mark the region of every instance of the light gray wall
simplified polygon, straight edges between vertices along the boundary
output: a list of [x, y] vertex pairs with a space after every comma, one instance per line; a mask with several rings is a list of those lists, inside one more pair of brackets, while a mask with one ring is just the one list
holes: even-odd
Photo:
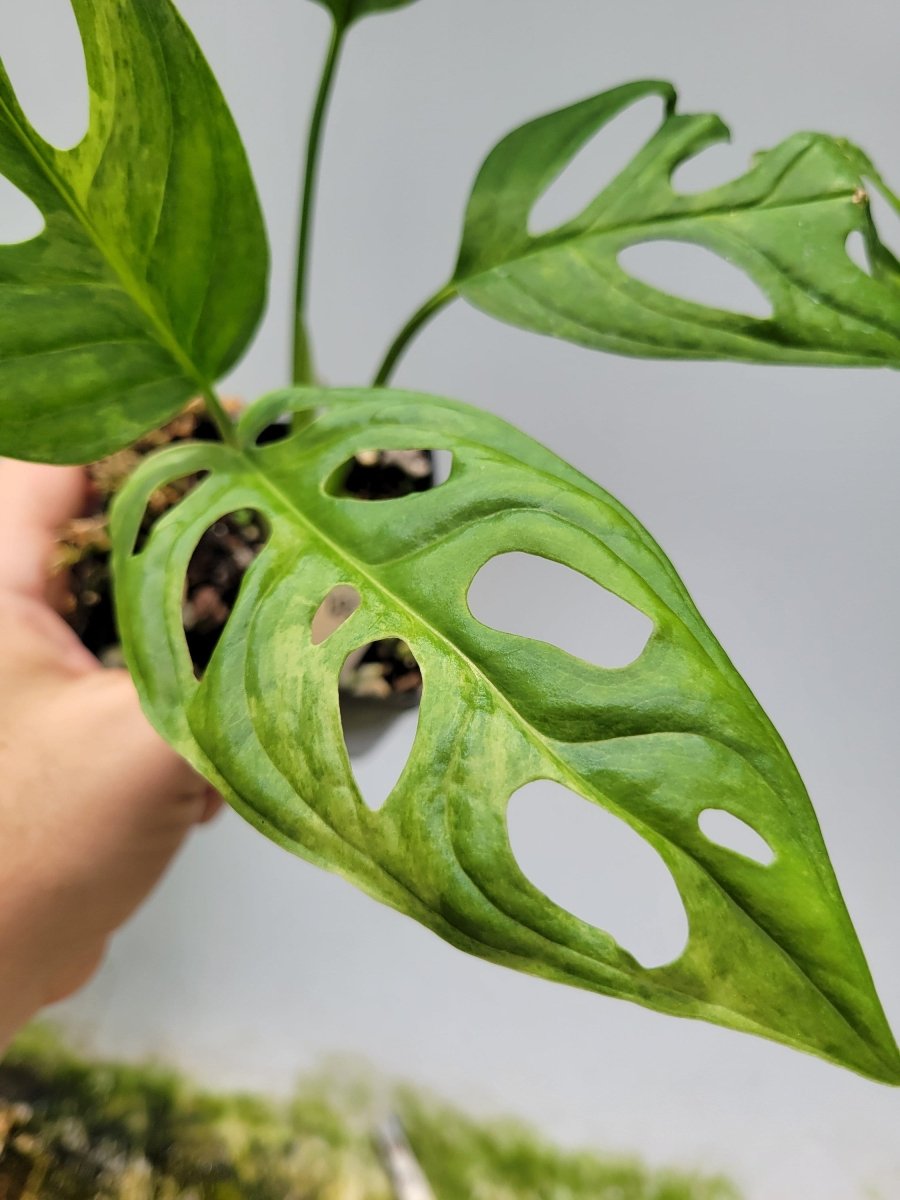
[[[753, 1200], [835, 1200], [900, 1194], [897, 1094], [767, 1043], [533, 980], [467, 958], [335, 879], [289, 857], [229, 816], [193, 842], [155, 899], [122, 935], [97, 983], [58, 1014], [106, 1051], [168, 1055], [216, 1080], [285, 1088], [296, 1071], [332, 1051], [361, 1053], [390, 1074], [409, 1076], [478, 1107], [515, 1110], [563, 1137], [736, 1172]], [[600, 356], [512, 331], [458, 305], [423, 337], [398, 376], [402, 383], [476, 402], [518, 423], [607, 486], [647, 524], [673, 558], [710, 623], [778, 726], [810, 787], [842, 885], [889, 1014], [900, 1029], [898, 736], [897, 536], [900, 405], [892, 374], [637, 362]], [[720, 110], [735, 128], [737, 149], [716, 168], [736, 172], [751, 152], [805, 126], [856, 138], [899, 179], [897, 13], [890, 0], [860, 0], [852, 7], [813, 0], [689, 0], [600, 4], [593, 0], [423, 0], [411, 9], [362, 25], [349, 47], [325, 160], [314, 285], [321, 363], [333, 382], [364, 380], [390, 333], [448, 271], [465, 193], [478, 160], [497, 136], [526, 117], [633, 77], [660, 75], [680, 83], [687, 108]], [[324, 14], [302, 0], [183, 0], [181, 7], [221, 77], [249, 146], [275, 245], [272, 313], [232, 385], [248, 398], [284, 380], [297, 166], [295, 144], [327, 34]], [[65, 0], [2, 0], [0, 33], [20, 76], [38, 80], [30, 103], [49, 122], [65, 117], [78, 76], [65, 56]], [[611, 854], [603, 829], [586, 857], [578, 812], [550, 828], [528, 820], [521, 834], [559, 882], [595, 860], [604, 884], [596, 902], [626, 912], [640, 934], [662, 918], [656, 891], [636, 889], [629, 852]], [[382, 786], [398, 772], [414, 716], [357, 758], [359, 776]], [[564, 623], [589, 627], [583, 609]]]

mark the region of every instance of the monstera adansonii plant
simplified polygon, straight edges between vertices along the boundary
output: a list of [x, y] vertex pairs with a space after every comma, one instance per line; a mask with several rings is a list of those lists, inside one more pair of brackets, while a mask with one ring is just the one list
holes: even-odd
[[[172, 446], [146, 458], [119, 495], [112, 518], [117, 615], [130, 669], [152, 724], [259, 830], [474, 954], [531, 973], [772, 1038], [889, 1083], [900, 1083], [900, 1058], [838, 888], [808, 796], [784, 745], [697, 611], [673, 567], [647, 531], [606, 491], [504, 421], [459, 402], [388, 389], [393, 369], [414, 334], [456, 297], [523, 329], [622, 354], [778, 363], [895, 366], [900, 362], [900, 265], [878, 237], [866, 188], [897, 202], [861, 150], [827, 135], [800, 133], [758, 157], [744, 176], [691, 196], [673, 189], [673, 171], [728, 132], [716, 116], [680, 114], [668, 83], [633, 82], [521, 126], [492, 149], [474, 182], [455, 271], [403, 328], [370, 387], [334, 391], [317, 383], [307, 326], [307, 268], [322, 128], [344, 37], [358, 18], [414, 0], [327, 0], [334, 31], [310, 129], [300, 222], [293, 387], [265, 396], [234, 420], [214, 389], [248, 344], [263, 310], [269, 261], [264, 226], [243, 147], [215, 80], [171, 0], [72, 0], [86, 55], [92, 112], [86, 137], [67, 152], [48, 144], [29, 123], [4, 72], [0, 77], [0, 171], [41, 210], [44, 230], [26, 242], [0, 247], [0, 453], [34, 461], [81, 464], [126, 446], [201, 395], [220, 440]], [[525, 877], [511, 851], [505, 813], [516, 790], [535, 780], [552, 780], [614, 814], [652, 845], [675, 879], [689, 919], [688, 945], [673, 963], [648, 969], [607, 934], [558, 907]], [[474, 618], [466, 600], [473, 578], [490, 559], [515, 550], [564, 564], [649, 617], [653, 633], [635, 662], [612, 670], [589, 664], [553, 645], [494, 630]], [[377, 812], [361, 799], [348, 760], [339, 711], [338, 672], [353, 649], [384, 636], [405, 640], [421, 666], [424, 684], [416, 741], [395, 789]], [[234, 611], [200, 679], [185, 644], [181, 609], [187, 566], [203, 531], [226, 514], [257, 513], [269, 539], [245, 574]], [[665, 101], [662, 123], [629, 164], [580, 214], [546, 233], [530, 229], [533, 207], [585, 143], [631, 104], [650, 95]], [[621, 264], [624, 249], [658, 239], [699, 245], [742, 269], [772, 303], [768, 318], [745, 316], [677, 298], [636, 279]], [[449, 478], [435, 489], [375, 504], [343, 489], [347, 463], [369, 448], [443, 450], [453, 457]], [[714, 842], [700, 830], [707, 810], [723, 811], [754, 829], [772, 852], [765, 865]], [[327, 637], [313, 636], [313, 616], [338, 586], [355, 589], [358, 608]], [[142, 517], [155, 491], [186, 476], [200, 481], [143, 536]], [[847, 255], [850, 235], [863, 236], [867, 267]], [[260, 436], [279, 419], [290, 432], [271, 443]]]

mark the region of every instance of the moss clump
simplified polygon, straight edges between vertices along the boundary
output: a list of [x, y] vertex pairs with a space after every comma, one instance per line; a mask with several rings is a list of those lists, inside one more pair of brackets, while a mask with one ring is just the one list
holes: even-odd
[[556, 1149], [524, 1125], [501, 1121], [479, 1123], [414, 1091], [376, 1089], [361, 1071], [332, 1068], [302, 1083], [290, 1103], [278, 1104], [247, 1094], [218, 1095], [199, 1090], [173, 1071], [156, 1067], [84, 1062], [44, 1028], [34, 1027], [21, 1036], [0, 1067], [0, 1200], [294, 1200], [394, 1200], [394, 1193], [373, 1136], [388, 1110], [397, 1113], [438, 1200], [737, 1200], [737, 1193], [724, 1181], [650, 1172], [636, 1163], [611, 1161], [591, 1153], [568, 1153]]
[[635, 1160], [606, 1158], [589, 1151], [564, 1151], [538, 1136], [531, 1127], [515, 1120], [476, 1121], [447, 1106], [404, 1089], [398, 1096], [397, 1107], [410, 1143], [439, 1200], [741, 1200], [737, 1191], [727, 1180], [672, 1172], [651, 1172]]
[[0, 1200], [47, 1196], [55, 1200], [370, 1200], [391, 1200], [386, 1178], [368, 1135], [323, 1094], [315, 1107], [311, 1102], [282, 1107], [250, 1094], [218, 1095], [196, 1089], [175, 1072], [157, 1067], [84, 1062], [44, 1029], [34, 1028], [23, 1033], [0, 1066]]

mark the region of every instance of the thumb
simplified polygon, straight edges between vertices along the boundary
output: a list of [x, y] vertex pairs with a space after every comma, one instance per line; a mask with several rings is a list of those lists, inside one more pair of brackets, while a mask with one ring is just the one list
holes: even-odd
[[0, 459], [0, 586], [35, 599], [44, 599], [47, 588], [48, 570], [59, 529], [65, 522], [83, 511], [86, 497], [87, 479], [83, 468], [50, 466]]

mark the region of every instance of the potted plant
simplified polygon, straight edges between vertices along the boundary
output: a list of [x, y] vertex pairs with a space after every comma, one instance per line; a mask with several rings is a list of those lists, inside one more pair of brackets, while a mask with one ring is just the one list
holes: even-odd
[[[655, 80], [628, 84], [525, 124], [498, 143], [481, 166], [469, 201], [456, 268], [397, 334], [370, 386], [332, 390], [317, 380], [308, 326], [308, 260], [322, 130], [342, 45], [359, 18], [405, 5], [394, 0], [327, 0], [334, 30], [310, 131], [300, 225], [292, 385], [255, 401], [236, 420], [215, 385], [246, 347], [263, 310], [268, 263], [265, 233], [241, 140], [199, 49], [169, 0], [72, 0], [85, 48], [93, 111], [86, 139], [66, 153], [48, 145], [28, 122], [6, 77], [0, 78], [0, 170], [42, 210], [46, 228], [30, 242], [0, 248], [0, 452], [27, 460], [86, 463], [120, 452], [168, 423], [197, 395], [218, 437], [169, 445], [144, 458], [115, 497], [111, 527], [118, 630], [147, 714], [157, 729], [255, 826], [295, 853], [341, 874], [463, 949], [510, 966], [659, 1009], [761, 1034], [890, 1083], [900, 1082], [900, 1059], [843, 902], [805, 789], [783, 743], [706, 625], [662, 550], [623, 505], [545, 448], [493, 416], [458, 402], [391, 389], [392, 372], [412, 338], [456, 298], [527, 330], [629, 355], [879, 366], [897, 361], [900, 265], [880, 239], [867, 202], [871, 186], [899, 206], [864, 153], [841, 139], [800, 133], [760, 156], [744, 176], [692, 196], [672, 187], [674, 170], [727, 133], [719, 118], [680, 113], [672, 86]], [[676, 962], [648, 970], [609, 936], [554, 905], [523, 874], [508, 844], [508, 800], [534, 779], [551, 779], [609, 810], [649, 841], [673, 874], [689, 917], [690, 941]], [[475, 621], [466, 596], [487, 561], [512, 551], [550, 559], [584, 575], [647, 617], [653, 628], [643, 652], [627, 666], [609, 669]], [[417, 741], [393, 793], [376, 813], [360, 799], [342, 737], [337, 680], [354, 653], [385, 638], [409, 648], [424, 681]], [[582, 146], [633, 102], [650, 95], [664, 99], [664, 121], [633, 161], [574, 218], [544, 233], [530, 229], [533, 206]], [[678, 299], [632, 277], [621, 264], [626, 249], [658, 239], [699, 244], [742, 268], [772, 301], [769, 317], [743, 316]], [[245, 532], [254, 552], [206, 663], [193, 661], [184, 630], [185, 587], [199, 543], [217, 526]], [[374, 503], [347, 486], [362, 461], [428, 450], [453, 457], [449, 477], [441, 485]], [[711, 811], [752, 827], [768, 849], [758, 862], [719, 843], [703, 825]], [[865, 239], [865, 269], [846, 252], [851, 234]], [[337, 592], [340, 620], [321, 623]]]

